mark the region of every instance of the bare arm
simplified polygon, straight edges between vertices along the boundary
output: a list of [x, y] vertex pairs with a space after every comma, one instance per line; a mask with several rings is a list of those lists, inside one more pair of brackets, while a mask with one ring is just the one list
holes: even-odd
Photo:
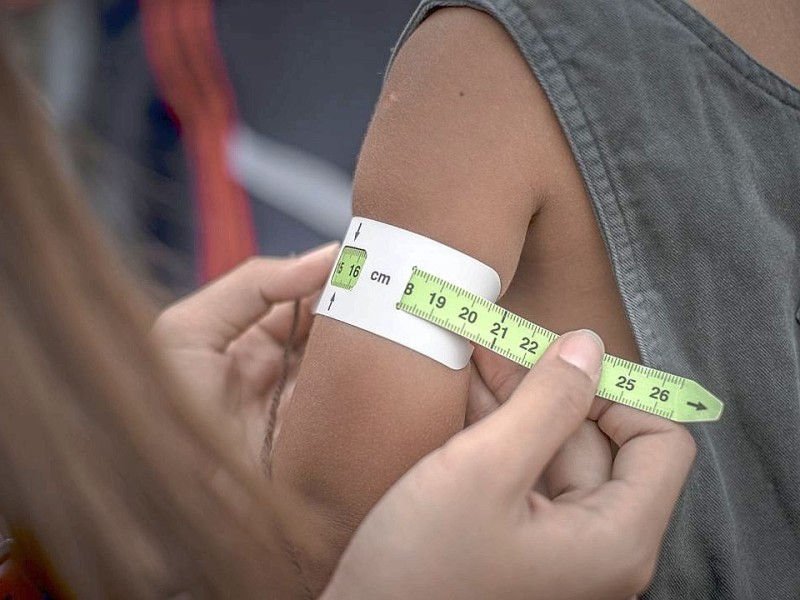
[[[564, 145], [559, 126], [526, 63], [505, 31], [487, 15], [468, 9], [444, 9], [427, 19], [401, 50], [386, 83], [362, 150], [355, 181], [354, 214], [388, 222], [429, 236], [473, 256], [497, 269], [505, 290], [514, 275], [533, 215], [547, 196], [549, 183], [559, 171], [551, 148]], [[320, 589], [357, 524], [388, 487], [421, 457], [441, 444], [463, 427], [469, 370], [454, 371], [398, 345], [325, 317], [317, 319], [309, 342], [303, 370], [277, 444], [273, 466], [273, 476], [298, 488], [307, 500], [313, 525], [325, 548], [299, 557], [315, 588]]]

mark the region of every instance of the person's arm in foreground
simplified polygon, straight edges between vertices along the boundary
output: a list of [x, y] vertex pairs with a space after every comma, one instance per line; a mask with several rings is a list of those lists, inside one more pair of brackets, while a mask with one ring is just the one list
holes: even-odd
[[[525, 107], [534, 87], [525, 64], [507, 57], [517, 49], [499, 33], [474, 39], [461, 61], [451, 62], [460, 33], [443, 31], [408, 42], [393, 68], [362, 151], [355, 181], [354, 212], [427, 235], [495, 267], [505, 286], [511, 280], [535, 203], [530, 180], [537, 156], [526, 141], [539, 124]], [[440, 446], [463, 427], [470, 369], [455, 371], [399, 345], [325, 317], [315, 319], [303, 367], [276, 446], [272, 470], [276, 481], [287, 482], [306, 496], [311, 520], [317, 521], [317, 536], [328, 549], [313, 557], [301, 546], [297, 555], [313, 589], [321, 590], [356, 526], [385, 491], [422, 456]], [[445, 45], [427, 46], [442, 34], [450, 39]], [[489, 115], [482, 110], [488, 101], [496, 107]]]
[[[636, 361], [637, 355], [601, 236], [579, 172], [554, 113], [521, 54], [503, 28], [489, 16], [470, 9], [441, 9], [428, 18], [403, 46], [389, 74], [362, 150], [355, 181], [354, 214], [370, 217], [416, 231], [476, 257], [498, 271], [506, 293], [501, 302], [516, 313], [557, 331], [588, 327], [601, 334], [611, 352]], [[277, 444], [272, 471], [277, 481], [288, 483], [303, 494], [315, 533], [310, 540], [298, 540], [297, 558], [312, 589], [320, 591], [356, 525], [384, 491], [426, 452], [438, 447], [462, 427], [470, 370], [452, 371], [401, 346], [321, 316], [316, 320], [295, 395]], [[585, 422], [545, 476], [549, 494], [590, 488], [610, 480], [612, 451], [608, 440], [593, 421]], [[503, 400], [522, 376], [506, 359], [480, 361], [480, 373]], [[627, 407], [596, 403], [591, 417], [635, 418]], [[322, 548], [308, 549], [311, 542], [321, 542]]]

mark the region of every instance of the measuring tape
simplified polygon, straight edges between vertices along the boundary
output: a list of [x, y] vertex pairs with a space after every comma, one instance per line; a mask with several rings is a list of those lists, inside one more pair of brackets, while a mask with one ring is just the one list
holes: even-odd
[[[556, 334], [440, 277], [414, 267], [396, 308], [454, 333], [528, 368], [533, 366], [551, 343], [558, 338]], [[702, 422], [719, 420], [724, 404], [695, 381], [663, 372], [606, 354], [603, 359], [603, 366], [597, 392], [600, 397], [678, 422]], [[344, 290], [352, 290], [358, 281], [367, 261], [367, 252], [360, 248], [345, 246], [334, 268], [331, 285]]]
[[[414, 268], [405, 290], [396, 307], [466, 338], [527, 368], [532, 367], [550, 344], [558, 338], [556, 334], [458, 286], [430, 273]], [[718, 420], [723, 410], [723, 403], [695, 381], [673, 375], [606, 354], [603, 359], [602, 373], [598, 385], [597, 396], [678, 422], [701, 422]], [[356, 258], [342, 253], [342, 261], [351, 262]]]

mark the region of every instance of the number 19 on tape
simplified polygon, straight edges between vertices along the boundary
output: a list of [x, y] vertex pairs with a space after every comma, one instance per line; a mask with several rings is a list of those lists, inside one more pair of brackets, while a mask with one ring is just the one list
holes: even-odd
[[[439, 277], [415, 268], [397, 308], [449, 330], [528, 368], [532, 367], [548, 346], [557, 339], [557, 335]], [[698, 422], [719, 420], [723, 407], [722, 402], [694, 381], [666, 373], [606, 354], [603, 360], [603, 368], [597, 391], [598, 396], [679, 422]], [[342, 268], [342, 283], [348, 283], [347, 269], [358, 264], [360, 257], [353, 255]]]

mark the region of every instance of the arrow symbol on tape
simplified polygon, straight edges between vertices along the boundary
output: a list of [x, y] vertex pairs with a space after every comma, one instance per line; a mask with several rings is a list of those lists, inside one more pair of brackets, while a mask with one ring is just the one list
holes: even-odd
[[357, 239], [360, 233], [361, 229], [363, 223], [359, 223], [359, 225], [357, 231], [356, 231], [354, 236], [354, 240], [358, 240]]
[[331, 298], [329, 304], [328, 311], [330, 311], [331, 307], [335, 300], [335, 293], [334, 293]]
[[695, 403], [691, 402], [687, 402], [686, 404], [693, 407], [698, 411], [706, 410], [708, 408], [701, 402]]

